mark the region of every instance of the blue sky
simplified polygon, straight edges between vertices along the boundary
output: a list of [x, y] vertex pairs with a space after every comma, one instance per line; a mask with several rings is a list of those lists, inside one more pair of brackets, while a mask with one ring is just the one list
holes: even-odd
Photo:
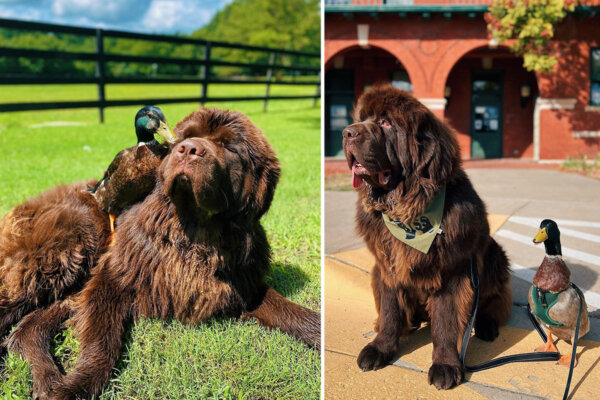
[[7, 18], [81, 26], [107, 28], [149, 33], [190, 33], [208, 23], [213, 15], [232, 0], [0, 0], [0, 18]]

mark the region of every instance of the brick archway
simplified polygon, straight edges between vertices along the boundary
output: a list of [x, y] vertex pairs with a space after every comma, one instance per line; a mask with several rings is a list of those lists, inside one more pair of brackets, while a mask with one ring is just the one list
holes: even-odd
[[330, 156], [343, 156], [341, 131], [344, 127], [352, 122], [352, 110], [356, 101], [366, 88], [370, 86], [385, 83], [390, 83], [403, 90], [414, 91], [413, 85], [414, 73], [407, 70], [405, 65], [394, 55], [381, 46], [370, 44], [367, 48], [356, 45], [342, 47], [338, 52], [331, 52], [325, 61], [325, 95], [324, 99], [325, 109], [324, 121], [325, 129], [325, 155]]
[[[480, 157], [507, 157], [532, 158], [534, 149], [534, 120], [535, 100], [539, 93], [536, 73], [525, 71], [522, 58], [511, 53], [506, 46], [491, 48], [486, 44], [453, 54], [454, 63], [448, 68], [450, 57], [445, 59], [437, 77], [439, 86], [448, 87], [450, 94], [444, 112], [444, 118], [454, 129], [460, 144], [463, 158]], [[498, 118], [493, 116], [494, 124], [499, 124], [500, 130], [496, 133], [490, 132], [485, 128], [480, 132], [476, 126], [479, 119], [483, 125], [487, 124], [487, 117], [479, 118], [476, 110], [482, 107], [498, 107], [499, 113]], [[483, 94], [487, 90], [477, 88], [492, 82], [499, 85], [497, 93], [497, 104], [493, 105], [481, 99], [489, 95]], [[496, 139], [490, 140], [494, 135], [499, 135]], [[483, 115], [489, 115], [486, 110]]]
[[[393, 46], [389, 46], [390, 40], [371, 40], [367, 49], [377, 49], [385, 52], [393, 56], [406, 71], [413, 88], [413, 92], [417, 95], [425, 90], [423, 88], [425, 80], [423, 68], [418, 59], [408, 48]], [[335, 58], [357, 49], [362, 49], [355, 40], [325, 41], [325, 57], [324, 64], [326, 73], [332, 66]], [[393, 42], [397, 45], [396, 41]]]

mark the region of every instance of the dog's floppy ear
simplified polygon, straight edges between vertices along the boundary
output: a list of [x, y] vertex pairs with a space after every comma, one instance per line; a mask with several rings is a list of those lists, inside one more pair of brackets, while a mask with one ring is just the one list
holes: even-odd
[[252, 123], [245, 115], [242, 120], [244, 122], [237, 127], [244, 132], [239, 136], [243, 137], [247, 144], [248, 154], [250, 164], [243, 190], [243, 207], [246, 214], [251, 215], [257, 219], [261, 217], [268, 211], [274, 196], [275, 189], [279, 180], [280, 174], [280, 165], [275, 153], [267, 139], [261, 130]]
[[280, 169], [278, 160], [273, 155], [266, 160], [261, 160], [256, 167], [255, 176], [255, 186], [253, 192], [250, 197], [248, 206], [253, 214], [258, 219], [266, 213], [270, 206], [274, 196], [275, 189], [279, 180], [280, 174]]
[[459, 157], [458, 144], [451, 130], [434, 115], [428, 110], [421, 114], [420, 122], [418, 127], [417, 138], [419, 145], [419, 150], [418, 163], [416, 167], [416, 173], [424, 186], [428, 183], [436, 188], [440, 186], [448, 180], [456, 166], [456, 161]]

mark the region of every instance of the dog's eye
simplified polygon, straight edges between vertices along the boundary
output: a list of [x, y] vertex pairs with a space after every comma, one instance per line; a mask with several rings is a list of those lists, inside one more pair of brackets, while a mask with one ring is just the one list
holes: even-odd
[[385, 120], [382, 119], [378, 121], [378, 124], [382, 127], [386, 128], [390, 128], [391, 126], [389, 122]]
[[237, 154], [237, 149], [235, 149], [235, 147], [225, 145], [223, 146], [225, 150], [231, 153]]

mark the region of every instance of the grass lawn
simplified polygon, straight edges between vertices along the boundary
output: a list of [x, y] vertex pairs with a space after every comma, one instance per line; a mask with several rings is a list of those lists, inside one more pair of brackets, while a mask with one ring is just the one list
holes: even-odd
[[[285, 334], [263, 330], [256, 323], [225, 319], [214, 319], [198, 326], [187, 326], [178, 322], [142, 319], [129, 332], [121, 359], [103, 399], [181, 399], [228, 398], [317, 399], [320, 391], [320, 355]], [[282, 176], [270, 211], [262, 220], [273, 248], [273, 272], [269, 277], [270, 284], [291, 300], [316, 310], [320, 308], [320, 106], [312, 107], [312, 100], [270, 101], [268, 113], [262, 113], [262, 101], [207, 105], [243, 111], [263, 130], [278, 154], [282, 165]], [[133, 118], [139, 106], [105, 109], [105, 123], [99, 125], [97, 109], [8, 113], [0, 114], [0, 216], [24, 200], [58, 184], [99, 177], [118, 151], [135, 144]], [[85, 85], [65, 86], [4, 86], [0, 92], [0, 102], [41, 101], [95, 98], [95, 87]], [[5, 359], [5, 368], [0, 374], [0, 398], [23, 399], [30, 397], [31, 378], [27, 364], [16, 354], [10, 352]], [[157, 85], [145, 88], [141, 85], [116, 85], [107, 87], [107, 98], [153, 97], [157, 94], [179, 96], [198, 95], [199, 85]], [[55, 354], [70, 368], [77, 356], [77, 342], [71, 331], [55, 339]], [[197, 108], [197, 104], [161, 106], [171, 126]], [[263, 95], [264, 87], [232, 86], [224, 85], [216, 95]], [[313, 94], [315, 87], [274, 87], [273, 94]]]
[[569, 156], [561, 165], [561, 170], [567, 172], [572, 172], [576, 173], [592, 178], [600, 180], [600, 153], [598, 153], [595, 158], [589, 158], [585, 156], [580, 156], [576, 158]]
[[334, 174], [326, 175], [324, 179], [324, 184], [325, 190], [342, 191], [347, 191], [354, 190], [352, 187], [352, 177], [351, 173], [346, 173], [342, 174]]

